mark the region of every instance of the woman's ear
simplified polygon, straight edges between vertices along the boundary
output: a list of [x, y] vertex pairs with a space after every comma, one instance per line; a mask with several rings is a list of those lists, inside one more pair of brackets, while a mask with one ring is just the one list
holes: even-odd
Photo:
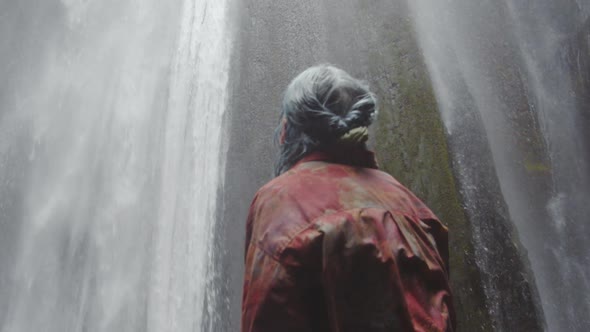
[[281, 130], [279, 138], [279, 144], [282, 145], [285, 143], [286, 137], [286, 132], [287, 122], [286, 117], [282, 117], [284, 118], [281, 121]]

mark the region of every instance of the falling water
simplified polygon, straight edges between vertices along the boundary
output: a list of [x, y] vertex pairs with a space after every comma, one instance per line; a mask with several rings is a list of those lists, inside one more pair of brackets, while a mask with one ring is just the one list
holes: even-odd
[[211, 231], [215, 218], [215, 205], [223, 154], [220, 150], [221, 121], [226, 107], [230, 40], [227, 33], [225, 1], [204, 1], [186, 0], [182, 6], [169, 1], [137, 1], [19, 0], [0, 3], [0, 137], [0, 331], [187, 331], [213, 328], [203, 325], [202, 314], [211, 314], [213, 295], [206, 308], [204, 290], [211, 278]]
[[[587, 131], [590, 130], [587, 107], [589, 71], [588, 63], [590, 30], [588, 5], [573, 1], [475, 1], [453, 0], [444, 2], [421, 0], [409, 2], [414, 14], [415, 25], [435, 89], [443, 118], [456, 153], [454, 157], [469, 211], [476, 213], [479, 206], [469, 204], [469, 196], [490, 189], [481, 183], [481, 178], [472, 176], [474, 168], [486, 168], [485, 159], [493, 164], [493, 176], [497, 176], [502, 195], [496, 199], [506, 202], [509, 215], [527, 252], [546, 322], [548, 331], [589, 331], [590, 321], [584, 319], [590, 309], [590, 235], [588, 223], [590, 192], [590, 148]], [[479, 264], [484, 273], [497, 267], [489, 254], [500, 249], [487, 241], [485, 230], [489, 225], [478, 224], [475, 219], [474, 233], [479, 244]], [[493, 276], [486, 276], [489, 305], [498, 330], [507, 330], [503, 320], [511, 314], [502, 312], [501, 299], [495, 297]], [[478, 134], [485, 142], [485, 148], [477, 151], [470, 149], [474, 142], [460, 137], [472, 137], [478, 126], [483, 130]], [[485, 157], [488, 148], [491, 158]]]

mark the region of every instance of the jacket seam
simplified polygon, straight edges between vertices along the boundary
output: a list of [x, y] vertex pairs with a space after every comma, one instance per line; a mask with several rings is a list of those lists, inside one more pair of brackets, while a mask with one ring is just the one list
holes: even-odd
[[[303, 231], [309, 227], [312, 223], [308, 221], [307, 213], [303, 212], [304, 219], [300, 226], [295, 225], [297, 226], [292, 236], [287, 237], [285, 241], [279, 245], [274, 255], [266, 249], [262, 249], [260, 245], [257, 247], [261, 248], [266, 254], [271, 256], [272, 258], [278, 262], [280, 262], [280, 258], [285, 249], [293, 240], [297, 236]], [[300, 207], [300, 211], [304, 211], [301, 207], [301, 205], [295, 197], [289, 192], [285, 192], [286, 197], [287, 196]], [[257, 241], [258, 245], [261, 241]]]
[[[317, 228], [319, 220], [327, 216], [326, 213], [313, 219], [305, 227], [298, 231], [291, 237], [286, 241], [284, 245], [281, 245], [277, 252], [276, 257], [273, 257], [276, 261], [282, 264], [281, 258], [285, 249], [300, 235], [304, 232], [311, 228]], [[358, 208], [341, 210], [330, 214], [329, 215], [339, 214], [354, 211], [362, 211], [368, 209], [379, 209], [390, 215], [394, 213], [398, 213], [403, 215], [409, 217], [421, 219], [417, 214], [410, 213], [396, 209], [389, 209], [369, 207], [364, 207], [362, 208]], [[261, 248], [267, 255], [271, 255], [269, 252]]]
[[259, 250], [266, 256], [274, 261], [278, 263], [282, 266], [282, 262], [274, 255], [273, 255], [267, 250], [257, 242], [254, 242], [254, 244], [258, 250]]

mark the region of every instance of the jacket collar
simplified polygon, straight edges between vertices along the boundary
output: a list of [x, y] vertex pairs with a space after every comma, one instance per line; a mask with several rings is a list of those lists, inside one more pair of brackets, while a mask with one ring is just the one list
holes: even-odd
[[348, 147], [345, 149], [337, 147], [334, 147], [329, 149], [325, 149], [313, 152], [302, 158], [295, 166], [299, 165], [299, 164], [311, 161], [321, 161], [331, 163], [343, 164], [358, 167], [377, 169], [379, 168], [377, 163], [375, 153], [363, 147]]

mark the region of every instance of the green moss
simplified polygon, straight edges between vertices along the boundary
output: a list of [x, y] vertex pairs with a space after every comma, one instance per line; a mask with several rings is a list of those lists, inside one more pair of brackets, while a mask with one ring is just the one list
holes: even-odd
[[548, 173], [552, 170], [549, 166], [544, 163], [536, 162], [525, 160], [524, 162], [524, 166], [526, 170], [530, 173], [534, 173], [538, 172], [543, 173]]

